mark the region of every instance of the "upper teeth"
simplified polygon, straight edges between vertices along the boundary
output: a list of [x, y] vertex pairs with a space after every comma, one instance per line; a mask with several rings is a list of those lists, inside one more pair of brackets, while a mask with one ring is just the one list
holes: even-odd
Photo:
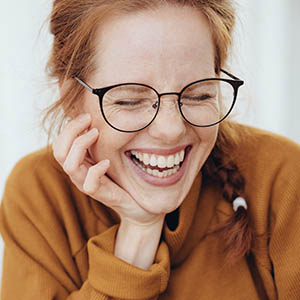
[[184, 159], [185, 150], [182, 150], [181, 151], [172, 155], [165, 156], [152, 154], [137, 152], [139, 151], [131, 151], [131, 152], [135, 157], [146, 165], [150, 165], [154, 167], [157, 166], [160, 168], [164, 168], [169, 167], [167, 168], [172, 168], [176, 165], [179, 165]]

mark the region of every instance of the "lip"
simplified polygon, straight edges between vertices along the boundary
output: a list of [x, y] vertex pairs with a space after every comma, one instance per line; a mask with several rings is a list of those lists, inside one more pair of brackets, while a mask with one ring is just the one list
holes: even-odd
[[[140, 151], [145, 153], [149, 153], [165, 155], [171, 154], [186, 149], [185, 158], [179, 170], [174, 174], [165, 178], [159, 178], [151, 175], [143, 171], [134, 163], [130, 157], [129, 151], [126, 152], [126, 157], [127, 157], [134, 172], [142, 179], [147, 183], [155, 186], [164, 187], [173, 185], [180, 181], [184, 174], [186, 169], [189, 158], [190, 151], [192, 150], [192, 145], [187, 145], [189, 146], [181, 147], [177, 147], [172, 149], [166, 150], [160, 149], [159, 153], [155, 152], [144, 152], [146, 149], [144, 148], [142, 149], [143, 151], [135, 149], [131, 149], [135, 151]], [[155, 149], [148, 149], [149, 150], [157, 150]], [[179, 150], [176, 149], [181, 149]], [[164, 154], [161, 153], [163, 152]], [[175, 152], [174, 151], [175, 148]]]
[[130, 149], [130, 151], [135, 151], [143, 153], [151, 154], [162, 155], [164, 156], [174, 154], [181, 151], [182, 150], [186, 149], [189, 145], [181, 145], [183, 146], [178, 146], [170, 149], [166, 149], [150, 148], [138, 148]]

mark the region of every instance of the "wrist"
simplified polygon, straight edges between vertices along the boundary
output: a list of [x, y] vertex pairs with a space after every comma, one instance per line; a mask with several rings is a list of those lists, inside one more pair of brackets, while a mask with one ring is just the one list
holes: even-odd
[[141, 223], [126, 219], [122, 219], [119, 228], [116, 239], [114, 255], [127, 262], [142, 269], [148, 269], [153, 263], [155, 256], [159, 243], [163, 225], [164, 221], [164, 215], [158, 217], [154, 220], [150, 222], [146, 223]]
[[129, 228], [134, 228], [137, 230], [142, 230], [140, 231], [149, 230], [155, 230], [155, 228], [162, 226], [163, 223], [165, 218], [165, 214], [160, 214], [162, 215], [157, 215], [148, 220], [143, 222], [130, 219], [126, 217], [121, 217], [120, 227], [121, 226], [125, 226]]

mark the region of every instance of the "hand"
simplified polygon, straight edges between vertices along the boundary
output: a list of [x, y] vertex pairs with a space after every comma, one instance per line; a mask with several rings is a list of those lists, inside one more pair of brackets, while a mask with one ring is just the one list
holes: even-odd
[[79, 190], [111, 208], [119, 214], [120, 218], [128, 223], [132, 223], [145, 226], [154, 224], [161, 221], [164, 216], [151, 214], [143, 209], [127, 192], [115, 183], [105, 174], [109, 170], [110, 160], [103, 160], [99, 162], [95, 162], [90, 156], [88, 150], [99, 138], [99, 133], [96, 128], [90, 129], [91, 121], [91, 116], [85, 113], [70, 121], [62, 132], [53, 144], [53, 150], [55, 158], [69, 176], [71, 180]]

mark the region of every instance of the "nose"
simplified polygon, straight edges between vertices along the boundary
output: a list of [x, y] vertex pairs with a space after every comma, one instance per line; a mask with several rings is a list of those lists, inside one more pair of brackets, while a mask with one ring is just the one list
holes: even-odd
[[187, 124], [182, 117], [177, 104], [178, 96], [176, 95], [170, 95], [166, 94], [161, 98], [159, 110], [157, 115], [155, 119], [148, 128], [148, 134], [154, 138], [163, 141], [163, 143], [173, 145], [179, 143], [184, 136], [186, 132], [186, 128]]

